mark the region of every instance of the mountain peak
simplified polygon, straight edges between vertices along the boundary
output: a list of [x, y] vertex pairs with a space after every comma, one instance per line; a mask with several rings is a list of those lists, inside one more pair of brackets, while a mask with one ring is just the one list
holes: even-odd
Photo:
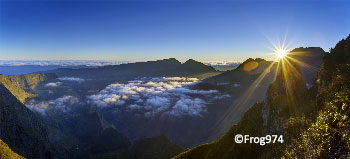
[[185, 63], [181, 64], [185, 67], [187, 68], [185, 69], [194, 70], [201, 70], [201, 72], [210, 71], [215, 72], [216, 70], [212, 67], [204, 64], [200, 62], [196, 61], [192, 59], [187, 60]]
[[[176, 64], [181, 64], [181, 62], [180, 62], [175, 58], [167, 58], [169, 59], [165, 59], [154, 61], [157, 62], [164, 62]], [[147, 62], [151, 62], [153, 61], [149, 61]]]
[[188, 63], [201, 63], [192, 59], [189, 59], [183, 64]]

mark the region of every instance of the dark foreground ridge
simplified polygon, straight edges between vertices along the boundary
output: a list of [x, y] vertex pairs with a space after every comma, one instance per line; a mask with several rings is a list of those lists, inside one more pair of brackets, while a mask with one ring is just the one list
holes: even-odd
[[27, 108], [14, 96], [11, 93], [4, 85], [0, 83], [0, 139], [7, 143], [10, 148], [15, 152], [27, 158], [39, 159], [54, 158], [54, 154], [49, 141], [47, 131], [45, 126], [39, 118], [31, 111]]

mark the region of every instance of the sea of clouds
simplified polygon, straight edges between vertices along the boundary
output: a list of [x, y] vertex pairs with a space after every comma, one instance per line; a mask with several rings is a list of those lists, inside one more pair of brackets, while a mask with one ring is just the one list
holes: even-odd
[[129, 61], [122, 61], [102, 60], [0, 60], [0, 66], [23, 66], [27, 65], [44, 66], [50, 66], [54, 65], [61, 66], [100, 66], [113, 65], [117, 65], [129, 63], [133, 63]]
[[[200, 82], [197, 78], [175, 77], [163, 77], [145, 78], [145, 77], [122, 83], [114, 83], [99, 91], [89, 91], [90, 95], [86, 96], [86, 101], [70, 95], [66, 95], [53, 100], [45, 101], [33, 100], [35, 99], [29, 100], [26, 104], [27, 107], [44, 115], [46, 111], [51, 110], [60, 111], [65, 113], [69, 113], [73, 105], [81, 105], [92, 106], [100, 110], [106, 109], [123, 110], [143, 116], [147, 118], [157, 116], [170, 116], [174, 117], [191, 116], [202, 117], [207, 111], [207, 105], [211, 103], [215, 100], [230, 97], [229, 95], [221, 93], [217, 90], [205, 90], [191, 89], [191, 86], [198, 84]], [[49, 88], [54, 88], [62, 86], [63, 82], [72, 82], [83, 83], [85, 79], [69, 77], [62, 77], [56, 82], [47, 83], [45, 86]]]
[[[131, 61], [123, 61], [103, 60], [0, 60], [0, 66], [23, 66], [27, 65], [44, 66], [50, 66], [54, 65], [59, 66], [97, 66], [116, 65], [131, 63], [135, 63]], [[238, 61], [204, 61], [203, 63], [211, 66], [212, 65], [222, 65], [237, 66], [242, 62]]]
[[207, 110], [206, 105], [216, 99], [228, 97], [228, 95], [224, 95], [216, 90], [198, 90], [190, 89], [191, 85], [197, 84], [198, 79], [194, 78], [176, 77], [158, 77], [156, 78], [143, 78], [127, 82], [128, 83], [117, 83], [108, 85], [106, 88], [95, 94], [88, 96], [88, 102], [101, 109], [107, 108], [124, 109], [140, 113], [145, 117], [150, 117], [160, 115], [174, 116], [178, 117], [186, 115], [191, 116], [197, 116], [201, 117]]

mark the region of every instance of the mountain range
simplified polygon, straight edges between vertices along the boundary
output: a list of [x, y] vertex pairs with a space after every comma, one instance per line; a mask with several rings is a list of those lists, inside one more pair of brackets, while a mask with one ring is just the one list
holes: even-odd
[[[305, 158], [301, 152], [306, 152], [313, 157], [320, 157], [309, 147], [318, 146], [299, 139], [318, 141], [323, 138], [311, 138], [319, 130], [317, 123], [329, 124], [330, 119], [324, 119], [328, 112], [333, 112], [344, 116], [335, 116], [338, 121], [346, 117], [346, 112], [338, 111], [339, 107], [328, 108], [330, 100], [337, 105], [335, 99], [344, 100], [347, 92], [340, 89], [347, 88], [347, 71], [349, 54], [349, 38], [341, 41], [328, 53], [317, 47], [296, 48], [283, 59], [288, 68], [281, 67], [282, 61], [269, 61], [259, 58], [246, 60], [235, 69], [222, 72], [204, 64], [191, 59], [182, 64], [173, 58], [163, 60], [119, 65], [77, 69], [61, 68], [38, 73], [12, 76], [0, 76], [0, 140], [5, 149], [0, 149], [8, 155], [16, 156], [16, 153], [26, 158], [130, 158], [139, 159], [150, 158], [154, 159], [177, 158], [295, 158]], [[285, 135], [286, 144], [282, 145], [277, 144], [262, 146], [254, 144], [234, 144], [234, 135], [239, 133], [260, 136], [271, 134]], [[322, 146], [338, 144], [343, 146], [331, 151], [346, 153], [346, 138], [339, 143], [334, 140], [343, 136], [332, 136], [331, 140], [327, 140]], [[340, 95], [331, 96], [327, 90]], [[320, 149], [324, 153], [322, 157], [327, 157], [327, 151]], [[344, 127], [334, 127], [334, 129], [344, 129]], [[310, 133], [307, 128], [313, 128]], [[299, 149], [289, 149], [294, 146]]]

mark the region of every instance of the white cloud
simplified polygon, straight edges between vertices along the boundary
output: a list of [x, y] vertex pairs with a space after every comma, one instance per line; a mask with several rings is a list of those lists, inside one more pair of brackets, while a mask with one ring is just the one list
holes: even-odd
[[71, 96], [68, 96], [66, 95], [60, 98], [58, 98], [54, 100], [50, 100], [48, 103], [51, 105], [55, 106], [57, 108], [64, 110], [65, 110], [68, 108], [65, 106], [69, 106], [79, 102], [79, 99], [75, 97]]
[[61, 85], [63, 83], [61, 82], [56, 82], [52, 83], [48, 83], [44, 86], [49, 87], [57, 87]]
[[26, 103], [26, 106], [32, 110], [40, 113], [44, 115], [47, 110], [59, 110], [63, 112], [67, 112], [70, 110], [72, 105], [79, 103], [79, 99], [75, 97], [71, 96], [64, 96], [54, 100], [44, 101], [37, 101], [33, 99]]
[[81, 83], [85, 81], [85, 79], [73, 77], [63, 77], [61, 78], [57, 78], [62, 81], [76, 82]]
[[226, 66], [224, 65], [229, 66], [237, 66], [241, 64], [243, 62], [237, 61], [205, 61], [207, 62], [202, 62], [205, 64], [211, 66], [217, 65]]
[[182, 99], [178, 100], [172, 110], [169, 112], [168, 113], [175, 116], [187, 115], [192, 116], [201, 116], [202, 111], [203, 112], [206, 112], [206, 108], [205, 106], [206, 102], [202, 99], [197, 98], [193, 99], [189, 98], [180, 98]]
[[49, 106], [50, 105], [46, 102], [37, 102], [36, 100], [32, 99], [26, 103], [26, 106], [32, 110], [39, 113], [43, 115], [45, 115], [45, 111]]
[[[135, 110], [143, 112], [145, 117], [151, 117], [158, 114], [177, 116], [187, 115], [194, 116], [199, 116], [206, 111], [206, 104], [212, 99], [211, 96], [218, 97], [222, 96], [218, 90], [194, 90], [187, 87], [199, 81], [195, 78], [177, 77], [156, 77], [154, 78], [143, 78], [127, 82], [123, 84], [119, 83], [108, 85], [107, 87], [96, 94], [88, 96], [88, 102], [100, 108], [105, 108], [118, 105], [122, 105], [126, 103], [130, 103], [126, 108], [131, 111]], [[122, 107], [118, 107], [115, 109], [124, 108]]]

